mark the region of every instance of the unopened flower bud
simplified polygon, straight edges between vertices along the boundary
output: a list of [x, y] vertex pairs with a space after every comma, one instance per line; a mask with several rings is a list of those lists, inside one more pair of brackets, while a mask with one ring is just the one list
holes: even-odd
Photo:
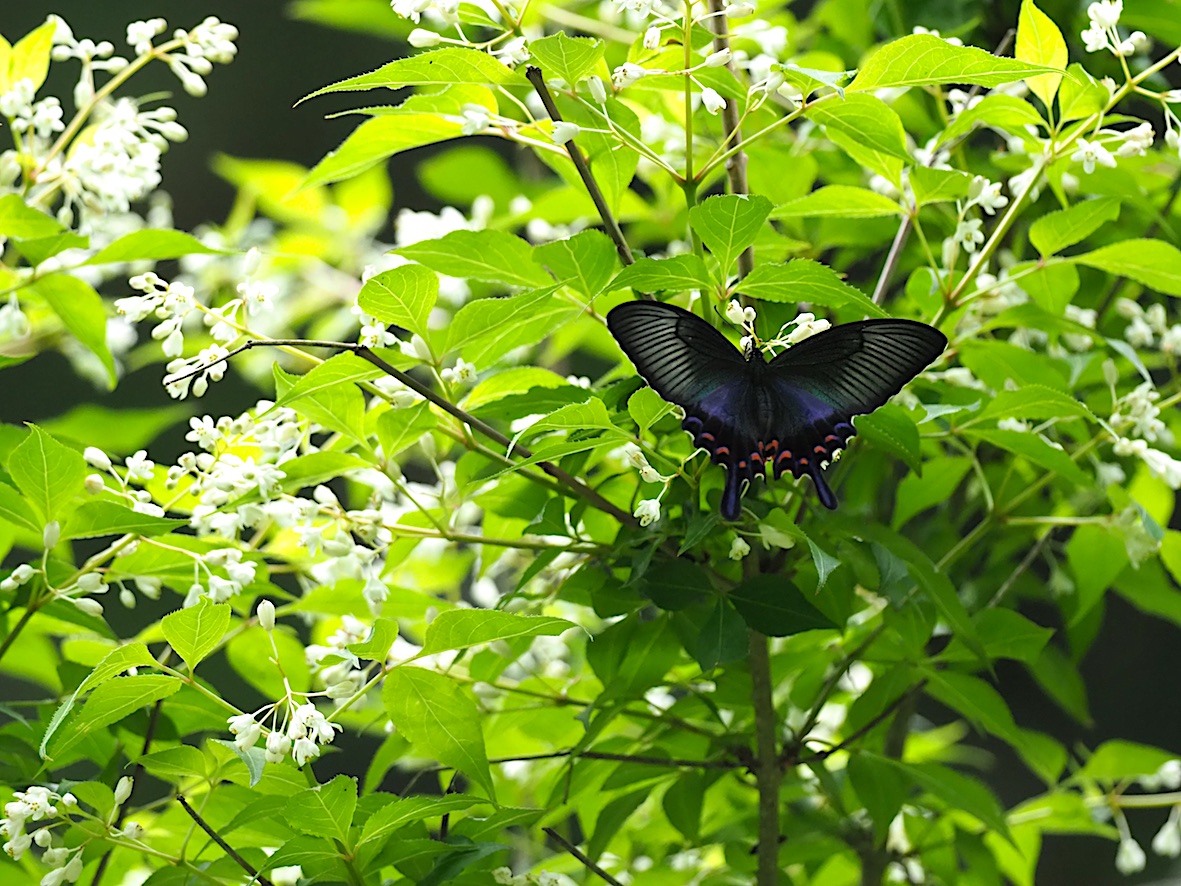
[[60, 539], [60, 523], [55, 520], [47, 523], [43, 530], [43, 547], [47, 550], [54, 548], [58, 543]]
[[704, 64], [708, 67], [721, 67], [727, 65], [731, 61], [732, 55], [732, 50], [728, 47], [710, 54], [706, 59]]
[[262, 628], [268, 632], [272, 631], [275, 625], [275, 605], [270, 601], [265, 599], [259, 602], [256, 610], [259, 623]]
[[121, 805], [127, 801], [131, 794], [133, 787], [133, 779], [129, 776], [123, 776], [118, 782], [114, 792], [115, 801], [116, 805]]

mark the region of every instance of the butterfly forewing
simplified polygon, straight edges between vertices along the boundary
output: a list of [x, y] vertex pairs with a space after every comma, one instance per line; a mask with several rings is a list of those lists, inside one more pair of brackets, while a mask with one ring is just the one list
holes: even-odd
[[607, 320], [611, 332], [649, 385], [667, 400], [682, 406], [702, 398], [719, 385], [743, 370], [745, 363], [739, 353], [724, 336], [703, 320], [687, 311], [658, 302], [634, 301], [619, 306], [609, 312]]
[[628, 302], [608, 314], [608, 326], [643, 377], [661, 396], [685, 408], [684, 428], [694, 435], [695, 442], [728, 470], [720, 511], [729, 521], [739, 518], [745, 485], [771, 468], [776, 478], [785, 470], [812, 477], [822, 504], [835, 509], [837, 499], [823, 478], [823, 470], [854, 433], [852, 417], [878, 408], [941, 353], [947, 339], [935, 328], [909, 320], [868, 320], [843, 325], [813, 336], [767, 362], [758, 356], [749, 362], [711, 325], [685, 310], [656, 302]]

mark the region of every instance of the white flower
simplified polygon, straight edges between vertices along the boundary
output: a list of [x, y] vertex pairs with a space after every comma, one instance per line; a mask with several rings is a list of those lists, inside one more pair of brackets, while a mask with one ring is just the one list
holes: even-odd
[[1174, 817], [1170, 817], [1154, 837], [1151, 846], [1154, 853], [1161, 856], [1175, 858], [1181, 855], [1181, 827]]
[[731, 300], [728, 304], [725, 313], [728, 320], [733, 324], [742, 326], [749, 329], [753, 328], [756, 318], [756, 309], [751, 306], [744, 307], [736, 300]]
[[527, 62], [531, 56], [524, 37], [517, 37], [505, 44], [499, 50], [494, 50], [492, 54], [509, 67]]
[[1117, 150], [1118, 156], [1143, 156], [1153, 143], [1154, 137], [1154, 132], [1150, 123], [1145, 121], [1130, 130], [1120, 133], [1123, 142]]
[[706, 67], [721, 67], [730, 63], [733, 54], [731, 49], [727, 47], [712, 53], [707, 57], [704, 63]]
[[994, 215], [997, 209], [1002, 208], [1008, 203], [1008, 198], [1001, 194], [1001, 184], [992, 182], [981, 176], [976, 176], [971, 183], [969, 190], [969, 205], [977, 205], [988, 215]]
[[813, 314], [807, 312], [799, 314], [792, 322], [796, 325], [784, 340], [789, 344], [793, 345], [830, 328], [832, 324], [826, 319], [816, 319]]
[[656, 50], [660, 46], [661, 30], [658, 26], [651, 26], [644, 33], [642, 44], [644, 48], [650, 51]]
[[728, 2], [725, 7], [724, 11], [726, 18], [736, 18], [745, 17], [753, 14], [756, 8], [754, 3], [743, 0], [739, 0], [739, 2]]
[[1118, 46], [1114, 47], [1113, 51], [1115, 55], [1124, 57], [1132, 55], [1147, 48], [1149, 43], [1147, 36], [1142, 31], [1136, 30], [1131, 33], [1128, 38], [1121, 41]]
[[126, 31], [126, 41], [135, 51], [139, 55], [145, 55], [151, 51], [154, 38], [166, 30], [167, 24], [164, 18], [154, 18], [146, 21], [134, 21], [128, 24]]
[[729, 553], [729, 558], [735, 560], [742, 560], [751, 550], [750, 545], [741, 537], [735, 537], [732, 542]]
[[14, 292], [9, 295], [7, 302], [0, 308], [0, 338], [22, 339], [29, 335], [31, 328], [30, 322], [21, 309], [17, 294]]
[[703, 105], [710, 114], [716, 114], [727, 107], [727, 102], [717, 91], [707, 86], [702, 92], [701, 97]]
[[984, 242], [984, 235], [982, 231], [982, 221], [978, 219], [965, 219], [959, 223], [953, 238], [954, 242], [959, 243], [968, 253], [974, 253], [978, 245]]
[[1110, 47], [1109, 37], [1107, 31], [1092, 24], [1092, 26], [1082, 31], [1081, 35], [1086, 51], [1091, 53], [1104, 50]]
[[607, 97], [605, 87], [601, 78], [595, 75], [592, 75], [586, 78], [586, 83], [591, 96], [595, 103], [601, 105], [605, 104]]
[[643, 78], [648, 73], [646, 69], [639, 65], [634, 63], [628, 62], [615, 68], [612, 77], [612, 81], [615, 89], [620, 90]]
[[571, 141], [579, 135], [582, 129], [579, 125], [566, 121], [555, 121], [552, 130], [551, 137], [555, 144], [564, 145]]
[[[1142, 871], [1146, 865], [1146, 856], [1142, 848], [1132, 838], [1121, 839], [1117, 853], [1115, 863], [1116, 868], [1121, 874], [1128, 875]], [[1092, 4], [1093, 7], [1101, 4]]]
[[639, 502], [633, 514], [638, 520], [641, 526], [645, 527], [660, 519], [660, 504], [659, 499], [647, 499]]
[[409, 44], [413, 47], [418, 48], [428, 48], [438, 45], [443, 39], [440, 35], [432, 31], [421, 28], [416, 28], [412, 30], [407, 39]]
[[1116, 165], [1115, 158], [1103, 145], [1096, 141], [1090, 141], [1080, 138], [1077, 144], [1077, 149], [1070, 160], [1083, 163], [1084, 171], [1088, 174], [1093, 172], [1097, 163], [1113, 169]]
[[139, 450], [133, 455], [128, 457], [125, 461], [128, 481], [144, 483], [151, 479], [154, 475], [155, 464], [147, 456], [146, 450]]
[[1122, 0], [1100, 0], [1090, 4], [1087, 9], [1087, 14], [1093, 27], [1104, 29], [1115, 28], [1122, 13], [1123, 5]]
[[468, 103], [463, 106], [461, 110], [463, 121], [461, 129], [462, 134], [468, 136], [477, 134], [488, 128], [490, 121], [490, 112], [485, 106], [474, 103]]
[[128, 800], [131, 794], [134, 784], [132, 777], [128, 776], [123, 776], [117, 783], [114, 793], [115, 804], [120, 806]]
[[461, 383], [475, 379], [477, 375], [476, 367], [462, 358], [458, 358], [453, 368], [444, 368], [440, 373], [443, 380], [449, 383]]
[[109, 471], [112, 466], [110, 459], [101, 449], [92, 446], [85, 448], [83, 455], [87, 463], [96, 468], [103, 471]]

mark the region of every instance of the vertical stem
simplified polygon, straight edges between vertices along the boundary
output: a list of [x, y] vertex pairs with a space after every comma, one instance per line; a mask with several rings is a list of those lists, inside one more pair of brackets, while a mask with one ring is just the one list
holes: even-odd
[[693, 142], [693, 117], [692, 96], [693, 80], [690, 71], [693, 66], [692, 32], [693, 22], [691, 1], [685, 0], [682, 41], [684, 52], [684, 67], [686, 72], [684, 76], [685, 154], [685, 180], [690, 183], [694, 178]]
[[772, 694], [773, 687], [770, 663], [768, 637], [751, 629], [749, 633], [750, 645], [750, 665], [752, 678], [757, 752], [756, 778], [759, 796], [758, 801], [757, 886], [778, 886], [779, 880], [778, 856], [780, 833], [779, 808], [779, 793], [782, 774], [779, 761], [776, 739], [777, 723]]
[[[734, 150], [725, 163], [731, 194], [744, 195], [750, 193], [747, 177], [747, 156], [742, 148], [742, 137], [739, 125], [739, 112], [735, 99], [729, 99], [721, 113], [725, 137], [723, 145], [730, 145]], [[713, 48], [716, 53], [730, 48], [726, 32], [727, 20], [721, 13], [722, 7], [721, 0], [709, 0], [710, 12], [714, 14], [710, 21], [714, 31]], [[744, 249], [738, 259], [738, 275], [741, 280], [753, 270], [754, 262], [753, 246]], [[727, 62], [726, 68], [738, 78], [732, 62]]]

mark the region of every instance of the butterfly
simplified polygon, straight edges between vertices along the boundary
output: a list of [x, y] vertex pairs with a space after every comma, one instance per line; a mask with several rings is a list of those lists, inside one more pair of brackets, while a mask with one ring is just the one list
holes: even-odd
[[875, 411], [942, 353], [948, 341], [940, 331], [922, 322], [900, 319], [874, 319], [843, 324], [809, 337], [767, 361], [756, 348], [745, 357], [709, 322], [682, 308], [654, 301], [638, 300], [618, 305], [607, 314], [608, 328], [641, 375], [660, 396], [684, 409], [683, 428], [693, 435], [694, 443], [727, 471], [720, 511], [724, 519], [734, 521], [740, 516], [742, 496], [755, 477], [773, 469], [776, 480], [787, 469], [797, 478], [809, 474], [822, 504], [834, 510], [838, 503], [822, 472], [855, 433], [852, 416]]

